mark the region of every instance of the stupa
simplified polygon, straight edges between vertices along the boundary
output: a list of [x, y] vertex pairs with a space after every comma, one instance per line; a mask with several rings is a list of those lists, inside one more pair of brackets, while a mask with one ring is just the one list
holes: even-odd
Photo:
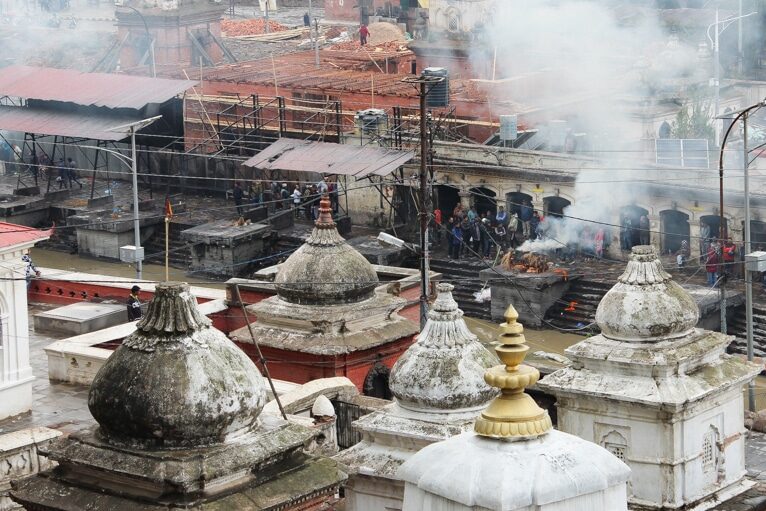
[[56, 441], [42, 452], [59, 465], [55, 469], [15, 483], [12, 498], [26, 508], [47, 511], [86, 509], [95, 511], [125, 509], [137, 511], [168, 509], [221, 510], [312, 509], [333, 497], [344, 476], [331, 459], [310, 457], [302, 449], [317, 433], [302, 426], [260, 413], [267, 399], [263, 379], [253, 362], [200, 313], [186, 283], [159, 283], [146, 315], [96, 375], [89, 392], [89, 408], [98, 425]]
[[625, 511], [627, 507], [627, 484], [629, 469], [623, 462], [603, 448], [574, 436], [553, 429], [548, 412], [540, 408], [524, 390], [538, 381], [540, 371], [522, 363], [528, 350], [521, 325], [517, 322], [518, 314], [512, 306], [508, 306], [496, 351], [503, 363], [487, 370], [484, 377], [487, 384], [500, 389], [501, 393], [477, 419], [473, 430], [425, 447], [403, 464], [397, 475], [405, 481], [403, 511], [447, 509], [451, 511], [485, 510], [522, 511]]
[[745, 480], [744, 437], [742, 387], [761, 371], [757, 365], [724, 353], [733, 336], [695, 328], [700, 313], [694, 299], [665, 272], [652, 246], [633, 247], [626, 270], [598, 305], [596, 320], [602, 332], [567, 349], [566, 354], [572, 361], [570, 366], [552, 373], [539, 383], [539, 387], [557, 397], [559, 429], [603, 446], [628, 464], [632, 471], [630, 503], [632, 509], [703, 509], [744, 490], [748, 484]]
[[[274, 282], [277, 294], [247, 307], [257, 320], [250, 325], [264, 355], [269, 361], [269, 370], [274, 377], [302, 384], [323, 377], [345, 376], [353, 381], [361, 392], [369, 393], [369, 387], [375, 386], [374, 375], [378, 373], [385, 377], [383, 383], [387, 392], [388, 369], [411, 344], [419, 326], [398, 314], [407, 302], [404, 298], [387, 293], [372, 265], [340, 236], [334, 222], [329, 198], [325, 197], [320, 201], [319, 214], [312, 232], [305, 243], [280, 266]], [[249, 329], [245, 327], [232, 331], [230, 336], [247, 351], [252, 342]]]
[[404, 353], [391, 370], [390, 385], [395, 401], [383, 409], [364, 416], [355, 422], [354, 426], [362, 435], [362, 441], [335, 457], [350, 476], [345, 486], [346, 503], [348, 511], [387, 511], [401, 509], [405, 484], [396, 476], [399, 466], [421, 448], [469, 430], [478, 411], [483, 409], [498, 392], [483, 381], [483, 371], [499, 362], [494, 354], [487, 350], [469, 330], [451, 293], [453, 285], [440, 283], [425, 326], [415, 343]]

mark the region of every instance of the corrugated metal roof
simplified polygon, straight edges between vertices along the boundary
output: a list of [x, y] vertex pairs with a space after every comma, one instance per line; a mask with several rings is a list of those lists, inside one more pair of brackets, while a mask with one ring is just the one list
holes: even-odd
[[315, 172], [326, 174], [346, 175], [361, 178], [371, 175], [385, 176], [391, 173], [399, 167], [414, 158], [414, 152], [370, 146], [359, 146], [281, 138], [255, 156], [246, 161], [244, 165], [260, 169], [306, 172]]
[[118, 132], [108, 131], [112, 128], [139, 121], [141, 117], [131, 117], [112, 115], [106, 115], [100, 116], [89, 114], [66, 112], [39, 108], [0, 106], [0, 129], [14, 131], [47, 135], [53, 135], [101, 140], [116, 141], [126, 138], [124, 131]]
[[142, 109], [147, 104], [162, 103], [189, 89], [197, 83], [196, 81], [165, 79], [117, 74], [95, 73], [85, 73], [74, 70], [15, 65], [3, 68], [0, 72], [0, 96], [9, 96], [30, 99], [70, 102], [78, 105], [114, 108]]
[[12, 223], [0, 222], [0, 248], [5, 248], [26, 243], [47, 239], [52, 235], [53, 230], [40, 230], [33, 228]]

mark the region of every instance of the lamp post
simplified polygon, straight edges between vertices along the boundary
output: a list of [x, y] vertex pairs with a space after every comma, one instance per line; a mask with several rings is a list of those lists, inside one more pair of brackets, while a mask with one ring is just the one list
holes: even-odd
[[131, 160], [133, 191], [133, 210], [135, 249], [136, 276], [138, 280], [142, 280], [142, 262], [143, 258], [140, 252], [141, 248], [138, 191], [137, 168], [137, 162], [135, 132], [150, 125], [162, 117], [162, 115], [153, 117], [119, 126], [109, 129], [108, 131], [129, 133], [131, 140]]
[[[714, 118], [716, 119], [715, 132], [715, 144], [720, 147], [720, 131], [718, 127], [718, 122], [720, 99], [720, 60], [719, 43], [720, 35], [735, 21], [741, 20], [747, 17], [757, 14], [757, 12], [752, 12], [747, 14], [734, 17], [730, 17], [723, 20], [719, 20], [719, 11], [716, 7], [715, 16], [715, 22], [709, 25], [707, 29], [707, 37], [713, 47], [714, 55], [714, 77], [715, 97]], [[715, 32], [714, 37], [711, 37], [710, 32], [715, 27]]]
[[151, 71], [152, 77], [156, 77], [156, 67], [154, 51], [154, 39], [149, 30], [148, 25], [143, 15], [135, 8], [124, 4], [119, 7], [122, 7], [128, 9], [134, 12], [139, 16], [143, 23], [145, 30], [147, 36], [149, 41], [149, 48], [151, 64]]
[[[744, 250], [746, 258], [751, 251], [751, 240], [749, 194], [749, 158], [747, 142], [747, 120], [750, 113], [766, 105], [766, 98], [763, 101], [728, 115], [735, 114], [721, 142], [719, 157], [719, 182], [720, 202], [719, 206], [721, 226], [719, 232], [723, 227], [723, 169], [725, 144], [736, 122], [741, 119], [743, 123], [743, 146], [744, 198], [745, 231]], [[751, 362], [754, 357], [752, 303], [752, 273], [746, 269], [745, 274], [746, 302], [746, 330], [747, 358]], [[748, 405], [750, 411], [756, 411], [755, 394], [755, 385], [752, 380], [748, 386]]]

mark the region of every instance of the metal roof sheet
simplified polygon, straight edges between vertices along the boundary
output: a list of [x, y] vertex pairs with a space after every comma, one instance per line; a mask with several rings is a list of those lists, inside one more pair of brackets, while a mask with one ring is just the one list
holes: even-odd
[[85, 73], [69, 69], [59, 69], [16, 65], [3, 68], [0, 74], [0, 96], [9, 96], [30, 99], [70, 102], [79, 105], [118, 108], [140, 109], [148, 104], [164, 102], [189, 89], [198, 82], [192, 81], [145, 77], [120, 74], [92, 73]]
[[4, 222], [0, 222], [0, 248], [5, 248], [26, 243], [48, 239], [54, 230], [40, 230], [30, 227]]
[[415, 157], [414, 152], [370, 146], [360, 146], [282, 138], [275, 142], [255, 156], [246, 161], [244, 165], [260, 169], [306, 172], [316, 172], [324, 174], [346, 175], [361, 178], [371, 175], [386, 176]]
[[4, 106], [0, 105], [0, 129], [20, 132], [100, 140], [117, 141], [126, 138], [124, 131], [116, 132], [108, 130], [116, 127], [141, 120], [140, 117], [109, 115], [98, 115], [68, 112], [39, 108]]

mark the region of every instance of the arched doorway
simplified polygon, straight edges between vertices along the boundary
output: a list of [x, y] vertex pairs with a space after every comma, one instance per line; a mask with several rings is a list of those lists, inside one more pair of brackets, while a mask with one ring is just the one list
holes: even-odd
[[661, 229], [661, 251], [664, 253], [676, 253], [680, 248], [683, 240], [689, 242], [690, 234], [689, 216], [682, 212], [675, 210], [666, 210], [660, 212]]
[[633, 246], [641, 244], [641, 232], [639, 228], [639, 224], [641, 216], [648, 215], [648, 210], [636, 205], [629, 205], [620, 209], [620, 234], [621, 248], [624, 250], [631, 250]]
[[363, 390], [364, 395], [388, 400], [392, 399], [392, 395], [389, 386], [390, 369], [381, 362], [377, 361], [368, 373], [364, 381]]
[[564, 198], [557, 196], [551, 196], [543, 198], [544, 210], [544, 216], [546, 217], [550, 216], [560, 218], [563, 216], [564, 209], [570, 205], [572, 205], [570, 201]]
[[[751, 250], [762, 250], [766, 249], [766, 222], [758, 221], [750, 221], [751, 241]], [[743, 230], [744, 228], [744, 221], [743, 223]]]
[[496, 193], [493, 191], [485, 187], [476, 187], [469, 190], [470, 191], [476, 211], [480, 216], [488, 211], [493, 218], [496, 214], [497, 210], [496, 199]]
[[511, 192], [506, 194], [506, 211], [508, 211], [509, 215], [513, 213], [520, 215], [521, 206], [527, 202], [531, 203], [533, 198], [529, 195], [521, 192]]
[[435, 188], [435, 209], [440, 209], [442, 213], [442, 217], [445, 222], [452, 214], [455, 207], [460, 201], [459, 192], [457, 188], [453, 186], [443, 185], [437, 185]]
[[[720, 220], [720, 216], [716, 215], [706, 215], [700, 217], [700, 227], [702, 228], [706, 225], [709, 229], [709, 238], [719, 238], [722, 236], [719, 234]], [[727, 231], [728, 233], [728, 223], [726, 218], [724, 218], [723, 232], [724, 236]]]

